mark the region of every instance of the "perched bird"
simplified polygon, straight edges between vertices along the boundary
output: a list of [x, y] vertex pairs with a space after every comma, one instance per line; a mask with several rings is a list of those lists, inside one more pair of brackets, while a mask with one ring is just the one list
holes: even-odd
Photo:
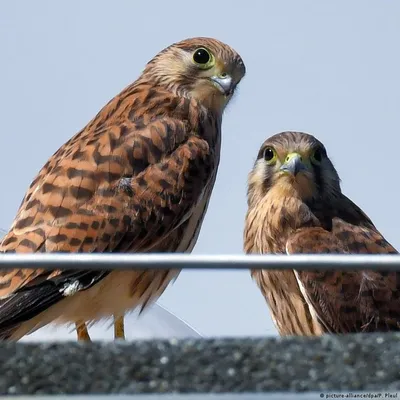
[[[245, 67], [240, 55], [227, 45], [215, 39], [201, 37], [184, 40], [163, 50], [150, 61], [139, 78], [110, 101], [86, 126], [59, 149], [47, 162], [33, 181], [24, 198], [11, 228], [1, 243], [0, 252], [95, 252], [99, 253], [122, 252], [136, 253], [163, 252], [191, 252], [197, 240], [216, 177], [220, 154], [222, 115], [238, 84], [245, 74]], [[86, 324], [114, 315], [115, 337], [123, 338], [123, 316], [129, 310], [139, 307], [143, 309], [161, 295], [171, 280], [177, 277], [179, 270], [86, 271], [47, 271], [40, 268], [2, 271], [0, 275], [0, 338], [15, 340], [51, 322], [76, 324], [79, 339], [90, 340]]]
[[[246, 253], [277, 254], [314, 253], [380, 254], [397, 252], [378, 231], [366, 214], [341, 192], [340, 180], [323, 144], [313, 136], [298, 132], [283, 132], [266, 139], [260, 150], [253, 169], [249, 175], [248, 196], [248, 211], [246, 216], [244, 236], [244, 248]], [[275, 324], [281, 335], [319, 335], [325, 333], [341, 333], [400, 330], [400, 274], [396, 272], [352, 271], [297, 271], [251, 270], [252, 274], [268, 304]]]

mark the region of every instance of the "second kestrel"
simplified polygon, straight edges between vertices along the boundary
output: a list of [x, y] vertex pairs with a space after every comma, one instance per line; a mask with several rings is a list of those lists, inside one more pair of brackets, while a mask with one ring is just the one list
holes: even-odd
[[[244, 244], [246, 253], [296, 254], [300, 253], [393, 254], [398, 253], [383, 237], [365, 213], [342, 193], [339, 178], [323, 144], [312, 135], [298, 132], [284, 132], [268, 138], [261, 147], [253, 169], [249, 176], [248, 199], [248, 210], [245, 223]], [[253, 270], [252, 274], [267, 301], [278, 330], [282, 335], [318, 335], [325, 332], [337, 333], [400, 330], [400, 273], [365, 271], [360, 272], [342, 271], [285, 271]]]

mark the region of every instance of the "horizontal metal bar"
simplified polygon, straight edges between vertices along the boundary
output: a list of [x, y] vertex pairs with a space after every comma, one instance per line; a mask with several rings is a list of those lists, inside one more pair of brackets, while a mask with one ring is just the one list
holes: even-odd
[[32, 268], [78, 270], [96, 270], [100, 269], [115, 270], [138, 269], [169, 269], [173, 268], [182, 269], [276, 269], [283, 270], [287, 269], [306, 270], [318, 269], [323, 270], [331, 269], [344, 270], [363, 270], [367, 269], [391, 271], [400, 270], [400, 255], [302, 255], [205, 255], [183, 254], [98, 254], [76, 253], [41, 253], [25, 254], [8, 253], [0, 255], [0, 270], [12, 268]]

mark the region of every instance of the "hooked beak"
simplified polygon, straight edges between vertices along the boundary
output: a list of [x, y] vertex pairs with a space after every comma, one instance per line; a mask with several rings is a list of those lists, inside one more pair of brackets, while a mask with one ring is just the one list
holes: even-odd
[[302, 156], [300, 154], [296, 153], [290, 153], [286, 158], [284, 163], [281, 167], [280, 170], [291, 174], [295, 177], [299, 172], [307, 170], [306, 166], [303, 162]]
[[233, 91], [236, 85], [234, 83], [232, 77], [228, 74], [224, 73], [217, 76], [213, 76], [210, 78], [214, 85], [219, 89], [221, 93], [227, 96], [228, 96], [233, 93]]

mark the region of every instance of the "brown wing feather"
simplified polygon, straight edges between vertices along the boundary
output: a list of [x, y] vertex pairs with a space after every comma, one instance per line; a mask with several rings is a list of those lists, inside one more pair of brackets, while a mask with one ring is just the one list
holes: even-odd
[[[186, 222], [203, 196], [209, 196], [213, 183], [217, 159], [208, 141], [199, 137], [193, 129], [199, 122], [199, 112], [188, 99], [182, 99], [183, 105], [174, 104], [176, 117], [180, 117], [179, 110], [189, 113], [185, 118], [158, 117], [144, 126], [141, 116], [132, 120], [124, 118], [116, 125], [106, 126], [100, 116], [97, 123], [92, 122], [56, 152], [34, 180], [21, 205], [11, 230], [4, 238], [0, 247], [1, 252], [117, 252], [175, 251], [179, 244], [178, 238], [167, 237]], [[18, 300], [15, 296], [20, 290], [39, 288], [45, 281], [58, 282], [49, 294], [57, 303], [63, 296], [54, 297], [54, 291], [59, 292], [59, 286], [83, 274], [79, 270], [75, 275], [70, 272], [24, 269], [0, 272], [0, 297], [7, 299], [0, 304], [0, 325], [5, 327], [5, 321], [1, 317], [2, 309], [10, 309], [10, 304]], [[104, 271], [91, 272], [87, 280], [94, 283], [106, 275]], [[29, 317], [42, 311], [49, 306], [44, 299], [43, 306], [32, 309]], [[208, 130], [209, 134], [218, 126], [214, 121], [208, 118]], [[114, 107], [111, 101], [105, 110]], [[162, 105], [168, 104], [164, 96]]]
[[[399, 274], [395, 272], [349, 271], [295, 271], [303, 294], [319, 321], [325, 328], [327, 332], [339, 333], [399, 330], [400, 312], [400, 287]], [[287, 243], [287, 254], [302, 253], [308, 253], [387, 254], [398, 253], [383, 237], [376, 229], [352, 225], [336, 217], [333, 221], [332, 233], [318, 227], [300, 229], [291, 236]]]
[[271, 311], [273, 321], [280, 335], [293, 335], [293, 334], [310, 336], [313, 335], [320, 335], [322, 332], [320, 325], [311, 315], [306, 301], [299, 289], [297, 281], [293, 271], [252, 270], [251, 275], [256, 282], [268, 305]]

